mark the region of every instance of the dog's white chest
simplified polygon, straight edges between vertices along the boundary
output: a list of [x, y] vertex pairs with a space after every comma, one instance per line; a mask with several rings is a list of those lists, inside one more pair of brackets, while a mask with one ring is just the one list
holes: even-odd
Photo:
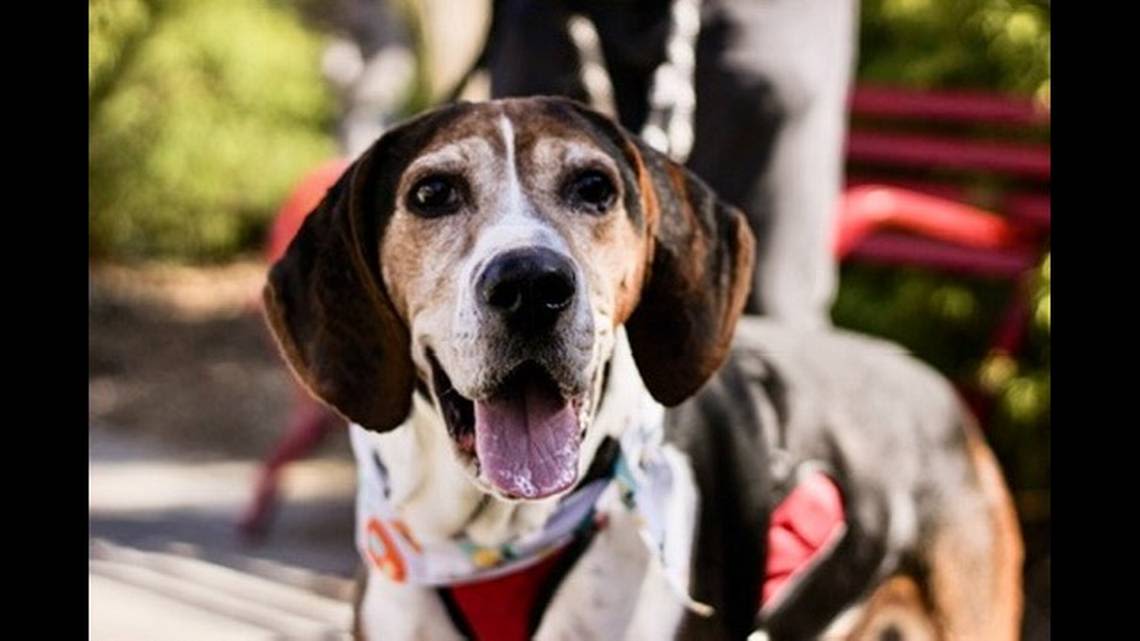
[[549, 606], [534, 638], [541, 641], [557, 641], [573, 639], [625, 639], [629, 641], [670, 638], [679, 624], [686, 607], [639, 534], [639, 516], [622, 506], [614, 493], [602, 508], [608, 522], [560, 586]]

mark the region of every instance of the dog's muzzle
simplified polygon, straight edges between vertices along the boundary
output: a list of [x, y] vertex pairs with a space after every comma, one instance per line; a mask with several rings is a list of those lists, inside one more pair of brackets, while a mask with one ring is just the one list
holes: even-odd
[[530, 499], [546, 497], [569, 488], [577, 478], [579, 449], [584, 429], [582, 413], [587, 396], [580, 380], [580, 368], [567, 359], [566, 340], [578, 307], [578, 280], [573, 262], [563, 254], [541, 246], [507, 250], [491, 259], [475, 280], [475, 292], [485, 320], [495, 328], [491, 349], [502, 367], [489, 385], [466, 398], [455, 389], [441, 363], [432, 356], [433, 385], [450, 433], [460, 454], [475, 462], [480, 478], [506, 497]]

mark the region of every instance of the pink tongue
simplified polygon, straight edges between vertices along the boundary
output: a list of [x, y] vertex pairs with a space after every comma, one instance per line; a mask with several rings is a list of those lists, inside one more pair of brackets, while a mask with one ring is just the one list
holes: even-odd
[[495, 397], [483, 402], [475, 402], [475, 422], [476, 452], [486, 479], [504, 494], [530, 499], [542, 498], [565, 489], [576, 480], [579, 444], [577, 417], [572, 407], [550, 383], [529, 376]]

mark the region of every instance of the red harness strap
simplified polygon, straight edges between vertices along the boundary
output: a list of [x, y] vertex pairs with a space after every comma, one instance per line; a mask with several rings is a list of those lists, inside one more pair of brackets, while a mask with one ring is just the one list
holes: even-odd
[[845, 518], [841, 492], [833, 480], [822, 472], [816, 471], [802, 479], [788, 496], [776, 507], [771, 516], [768, 534], [765, 580], [761, 592], [761, 605], [771, 602], [789, 583], [811, 567], [811, 562], [821, 553], [829, 549], [843, 531]]
[[514, 573], [486, 580], [449, 588], [450, 597], [473, 639], [477, 641], [525, 641], [529, 638], [533, 612], [538, 603], [538, 598], [553, 577], [567, 551], [575, 546], [571, 545], [563, 548], [536, 564]]

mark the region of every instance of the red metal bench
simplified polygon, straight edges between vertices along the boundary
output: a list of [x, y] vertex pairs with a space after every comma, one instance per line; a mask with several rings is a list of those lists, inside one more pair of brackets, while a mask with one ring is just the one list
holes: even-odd
[[[1051, 208], [1049, 193], [1051, 163], [1048, 110], [1030, 100], [981, 93], [912, 91], [862, 85], [854, 91], [851, 102], [852, 122], [847, 148], [848, 185], [840, 203], [835, 250], [839, 260], [927, 268], [950, 274], [1007, 280], [1017, 285], [990, 340], [989, 351], [1015, 355], [1024, 343], [1029, 316], [1027, 284], [1032, 268], [1040, 263], [1050, 235]], [[991, 407], [988, 396], [966, 383], [961, 390], [984, 422]], [[1000, 188], [984, 195], [986, 208], [982, 208], [970, 189], [981, 180], [1001, 182]]]

